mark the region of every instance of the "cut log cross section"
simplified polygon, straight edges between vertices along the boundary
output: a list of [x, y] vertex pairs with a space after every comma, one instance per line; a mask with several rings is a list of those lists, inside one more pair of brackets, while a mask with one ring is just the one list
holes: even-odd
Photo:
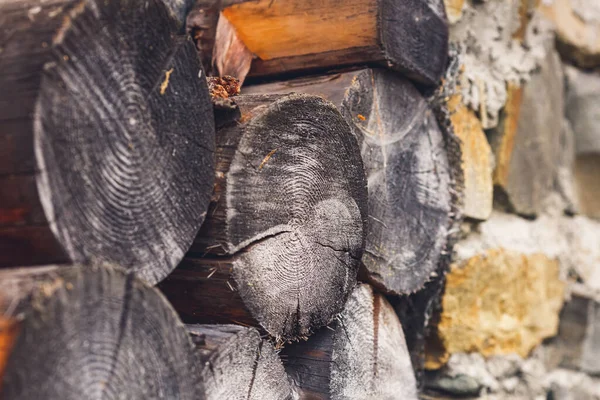
[[[249, 76], [259, 77], [270, 75], [345, 66], [353, 64], [377, 63], [400, 72], [421, 83], [432, 85], [439, 81], [447, 63], [448, 43], [448, 27], [445, 18], [425, 0], [352, 0], [341, 2], [337, 0], [323, 0], [319, 2], [300, 0], [274, 1], [269, 0], [252, 1], [226, 1], [224, 5], [237, 3], [224, 8], [219, 24], [227, 25], [227, 31], [235, 30], [235, 41], [242, 41], [249, 51], [240, 51], [239, 46], [230, 46], [232, 39], [230, 35], [217, 38], [214, 52], [221, 60], [234, 65], [244, 64], [240, 59], [251, 60], [251, 53], [257, 56], [250, 69]], [[225, 64], [221, 64], [221, 69], [241, 71]]]
[[404, 337], [402, 327], [393, 309], [383, 296], [373, 292], [369, 285], [359, 284], [354, 290], [334, 328], [325, 328], [313, 335], [308, 341], [287, 345], [282, 352], [282, 358], [286, 369], [301, 394], [301, 398], [342, 400], [359, 399], [394, 399], [417, 400], [416, 381]]
[[203, 364], [202, 377], [206, 390], [206, 400], [238, 399], [255, 400], [284, 400], [298, 398], [284, 369], [281, 361], [272, 344], [262, 339], [256, 329], [232, 325], [188, 325], [187, 327], [195, 343]]
[[[198, 356], [183, 324], [179, 321], [175, 312], [156, 289], [150, 287], [130, 274], [107, 268], [82, 268], [78, 266], [51, 266], [1, 271], [0, 276], [0, 310], [4, 316], [13, 317], [18, 326], [13, 330], [10, 349], [1, 349], [0, 356], [8, 355], [2, 379], [2, 398], [6, 400], [17, 399], [25, 400], [42, 398], [71, 400], [115, 398], [128, 399], [204, 399]], [[3, 330], [0, 334], [4, 342], [7, 334], [12, 334]]]
[[[261, 326], [277, 339], [292, 340], [307, 336], [315, 329], [328, 324], [341, 309], [355, 281], [364, 246], [367, 194], [364, 171], [357, 142], [346, 123], [333, 104], [318, 97], [305, 95], [271, 96], [235, 96], [241, 114], [228, 125], [223, 119], [216, 123], [223, 126], [217, 133], [217, 169], [214, 199], [209, 210], [207, 219], [190, 253], [180, 268], [160, 286], [187, 322], [215, 323], [240, 322]], [[219, 311], [212, 310], [205, 304], [214, 304]]]
[[453, 180], [460, 169], [460, 158], [447, 149], [447, 136], [440, 128], [432, 111], [426, 101], [411, 83], [390, 71], [379, 69], [369, 69], [361, 71], [293, 80], [285, 82], [244, 87], [244, 93], [287, 93], [291, 91], [320, 95], [337, 105], [359, 142], [368, 180], [368, 229], [365, 252], [362, 259], [370, 281], [381, 289], [391, 293], [404, 294], [419, 290], [436, 270], [440, 256], [446, 245], [455, 207]]
[[191, 244], [202, 222], [209, 203], [214, 173], [214, 121], [210, 99], [193, 42], [177, 34], [181, 29], [181, 15], [177, 16], [159, 0], [146, 1], [143, 7], [131, 0], [35, 1], [6, 0], [0, 3], [0, 125], [0, 262], [0, 266], [19, 266], [65, 262], [110, 262], [132, 270], [150, 283], [156, 283], [175, 267]]

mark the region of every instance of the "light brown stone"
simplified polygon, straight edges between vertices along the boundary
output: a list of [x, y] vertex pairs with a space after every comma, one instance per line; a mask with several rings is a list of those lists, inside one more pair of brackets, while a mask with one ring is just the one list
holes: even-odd
[[[598, 11], [597, 0], [579, 0], [577, 3], [572, 0], [553, 0], [549, 1], [542, 1], [540, 5], [540, 9], [556, 26], [557, 33], [559, 44], [559, 49], [563, 56], [567, 57], [580, 66], [586, 68], [591, 68], [600, 65], [600, 11]], [[586, 15], [595, 14], [595, 17], [581, 18]]]
[[462, 163], [464, 174], [464, 204], [463, 212], [465, 216], [481, 220], [488, 219], [492, 211], [493, 195], [492, 168], [492, 153], [481, 124], [475, 113], [464, 105], [460, 95], [455, 95], [448, 101], [448, 105], [455, 134], [461, 139]]
[[513, 84], [508, 84], [507, 91], [507, 101], [505, 105], [503, 122], [501, 128], [501, 132], [498, 138], [495, 148], [495, 161], [496, 163], [493, 176], [494, 183], [503, 187], [507, 185], [511, 157], [514, 146], [521, 106], [523, 88]]
[[526, 358], [530, 351], [544, 339], [555, 335], [558, 329], [559, 315], [563, 302], [564, 284], [559, 277], [559, 264], [556, 259], [552, 259], [541, 253], [524, 254], [499, 248], [488, 250], [461, 263], [453, 264], [447, 276], [445, 291], [442, 301], [442, 312], [437, 330], [440, 348], [436, 354], [429, 354], [427, 368], [437, 368], [446, 362], [450, 354], [468, 352], [477, 352], [485, 356], [514, 353]]
[[444, 0], [444, 3], [446, 11], [447, 18], [450, 23], [453, 24], [459, 21], [462, 16], [465, 0]]

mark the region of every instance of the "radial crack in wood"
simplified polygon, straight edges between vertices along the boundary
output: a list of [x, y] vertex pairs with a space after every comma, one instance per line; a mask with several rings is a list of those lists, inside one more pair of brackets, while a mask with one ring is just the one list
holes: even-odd
[[[334, 105], [316, 96], [300, 95], [240, 96], [234, 98], [240, 110], [239, 119], [221, 128], [217, 136], [217, 181], [207, 219], [180, 273], [175, 273], [161, 287], [187, 322], [219, 323], [232, 322], [231, 317], [242, 317], [245, 323], [259, 324], [268, 332], [280, 340], [292, 340], [307, 336], [315, 329], [328, 324], [342, 308], [347, 296], [354, 284], [364, 245], [367, 197], [366, 182], [358, 145], [348, 126]], [[211, 301], [204, 293], [229, 305], [222, 308], [224, 315], [216, 315], [199, 301]], [[199, 302], [195, 304], [185, 300], [182, 291], [192, 292]], [[210, 279], [211, 272], [220, 277], [222, 284], [216, 285]], [[247, 308], [253, 318], [247, 318]]]
[[132, 0], [28, 1], [7, 0], [0, 3], [0, 86], [4, 89], [0, 95], [0, 149], [7, 149], [9, 155], [0, 159], [0, 186], [16, 189], [0, 191], [0, 266], [19, 266], [57, 262], [115, 263], [131, 270], [150, 283], [158, 282], [175, 267], [189, 247], [203, 220], [209, 202], [214, 172], [214, 122], [210, 100], [193, 43], [179, 34], [183, 1], [171, 0], [169, 9], [161, 0], [150, 0], [142, 7]]
[[368, 227], [365, 252], [362, 259], [371, 281], [382, 289], [392, 293], [411, 293], [423, 287], [437, 267], [440, 256], [447, 242], [455, 204], [452, 194], [454, 173], [460, 169], [460, 160], [447, 150], [447, 136], [439, 127], [433, 112], [423, 97], [411, 83], [391, 72], [381, 69], [367, 69], [354, 72], [296, 79], [290, 81], [245, 87], [245, 93], [286, 93], [291, 91], [319, 95], [337, 104], [358, 140], [368, 179]]
[[116, 269], [95, 267], [85, 268], [78, 266], [51, 266], [1, 271], [0, 276], [0, 308], [3, 316], [16, 318], [18, 329], [14, 343], [11, 347], [2, 379], [2, 399], [8, 399], [74, 399], [115, 398], [146, 399], [204, 399], [198, 358], [188, 334], [172, 308], [158, 292], [133, 276]]
[[198, 350], [203, 364], [202, 377], [206, 390], [206, 400], [232, 399], [249, 400], [281, 400], [298, 398], [297, 394], [292, 387], [281, 361], [272, 344], [262, 339], [256, 329], [232, 325], [188, 325], [187, 327]]
[[338, 400], [347, 399], [384, 399], [399, 398], [407, 400], [417, 399], [416, 381], [401, 325], [393, 309], [383, 296], [374, 292], [369, 285], [359, 284], [352, 293], [342, 313], [333, 328], [325, 327], [306, 341], [288, 345], [281, 351], [285, 367], [301, 394], [301, 398]]

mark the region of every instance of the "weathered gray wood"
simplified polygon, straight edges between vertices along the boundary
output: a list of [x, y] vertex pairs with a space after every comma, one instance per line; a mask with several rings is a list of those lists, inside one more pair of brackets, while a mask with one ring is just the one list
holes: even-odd
[[286, 374], [281, 361], [272, 344], [262, 339], [256, 329], [232, 325], [188, 325], [187, 328], [199, 352], [203, 364], [202, 371], [202, 381], [205, 387], [207, 400], [235, 399], [244, 400], [282, 400], [298, 398]]
[[[357, 142], [346, 123], [334, 105], [316, 96], [300, 95], [238, 96], [233, 98], [239, 107], [238, 118], [220, 128], [217, 135], [217, 169], [215, 190], [207, 218], [189, 255], [182, 273], [171, 276], [161, 288], [183, 314], [186, 322], [205, 323], [226, 323], [229, 316], [251, 314], [255, 321], [277, 339], [290, 340], [308, 336], [313, 330], [328, 324], [341, 309], [354, 283], [364, 247], [367, 193], [364, 171]], [[229, 303], [224, 315], [216, 315], [201, 303], [188, 302], [181, 294], [185, 291], [193, 293], [196, 300], [205, 301], [203, 293], [209, 293], [214, 301]], [[213, 286], [210, 280], [217, 273], [223, 284]]]
[[[554, 189], [558, 166], [556, 160], [560, 158], [561, 150], [560, 142], [563, 125], [564, 106], [563, 93], [563, 73], [560, 58], [554, 49], [548, 49], [547, 55], [541, 63], [540, 70], [532, 75], [531, 80], [524, 85], [523, 94], [514, 142], [506, 156], [509, 161], [505, 174], [496, 182], [507, 197], [511, 207], [516, 213], [532, 216], [538, 214], [542, 209], [544, 201]], [[498, 132], [491, 140], [492, 147], [497, 148], [502, 138]]]
[[191, 340], [172, 308], [157, 291], [136, 278], [133, 274], [110, 268], [68, 266], [48, 267], [0, 271], [0, 309], [3, 320], [10, 319], [16, 324], [16, 338], [10, 350], [2, 379], [2, 399], [82, 399], [105, 398], [134, 399], [204, 399], [202, 383], [199, 379], [200, 365]]
[[307, 341], [288, 345], [281, 351], [286, 369], [301, 392], [302, 398], [339, 400], [344, 399], [417, 399], [416, 382], [401, 325], [393, 309], [383, 296], [373, 292], [369, 285], [359, 284], [354, 290], [334, 327], [322, 329]]
[[411, 83], [391, 72], [381, 69], [367, 69], [358, 71], [245, 87], [244, 93], [284, 93], [292, 91], [323, 96], [337, 105], [358, 140], [367, 175], [369, 196], [368, 203], [369, 224], [365, 251], [362, 260], [368, 272], [368, 279], [382, 289], [395, 294], [411, 293], [423, 287], [437, 267], [441, 253], [447, 242], [457, 201], [452, 195], [454, 179], [460, 168], [460, 158], [447, 151], [448, 137], [440, 128], [428, 103]]
[[0, 3], [0, 125], [0, 152], [0, 184], [14, 189], [0, 191], [0, 266], [18, 266], [56, 262], [111, 262], [132, 270], [152, 284], [157, 282], [174, 268], [190, 245], [204, 218], [214, 177], [214, 125], [212, 108], [193, 43], [180, 34], [183, 0], [170, 0], [170, 9], [160, 0], [150, 0], [142, 6], [131, 0], [50, 0], [5, 0]]

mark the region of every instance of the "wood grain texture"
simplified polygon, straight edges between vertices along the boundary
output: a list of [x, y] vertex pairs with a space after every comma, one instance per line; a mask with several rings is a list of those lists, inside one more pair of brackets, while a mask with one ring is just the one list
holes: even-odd
[[2, 390], [3, 399], [72, 399], [95, 398], [193, 399], [204, 398], [202, 384], [199, 380], [199, 361], [187, 332], [171, 307], [157, 291], [136, 278], [117, 269], [92, 267], [88, 268], [61, 266], [0, 271], [0, 302], [3, 315], [17, 318], [19, 326], [18, 335], [10, 353], [3, 377]]
[[232, 325], [188, 325], [187, 327], [198, 350], [203, 364], [202, 377], [206, 390], [206, 400], [213, 400], [229, 399], [234, 400], [278, 400], [297, 399], [298, 395], [292, 387], [289, 379], [286, 374], [281, 361], [272, 344], [262, 339], [256, 329]]
[[452, 197], [451, 171], [461, 162], [448, 157], [444, 135], [426, 101], [411, 83], [391, 72], [381, 69], [367, 69], [360, 71], [304, 78], [284, 82], [245, 87], [245, 93], [284, 93], [292, 91], [323, 96], [338, 106], [358, 140], [367, 175], [369, 196], [368, 204], [369, 220], [365, 252], [362, 260], [368, 271], [370, 280], [386, 291], [397, 294], [414, 292], [422, 287], [437, 267], [440, 255], [447, 241], [454, 201]]
[[232, 24], [224, 17], [220, 16], [217, 25], [214, 51], [212, 60], [215, 72], [219, 76], [229, 76], [238, 77], [241, 85], [248, 73], [254, 56], [248, 49], [238, 35]]
[[385, 399], [400, 398], [408, 400], [417, 399], [416, 382], [401, 325], [393, 309], [381, 294], [374, 293], [367, 284], [359, 284], [354, 290], [334, 327], [322, 329], [307, 341], [288, 345], [281, 351], [286, 369], [299, 389], [302, 398], [319, 399]]
[[[0, 181], [19, 188], [17, 193], [3, 189], [0, 193], [0, 235], [3, 247], [9, 243], [21, 250], [2, 254], [0, 265], [9, 266], [71, 261], [87, 263], [102, 262], [116, 263], [134, 271], [150, 283], [158, 282], [180, 261], [202, 222], [208, 205], [213, 177], [214, 123], [205, 80], [197, 78], [200, 67], [193, 44], [178, 33], [183, 25], [177, 13], [158, 0], [151, 0], [142, 9], [132, 0], [38, 1], [7, 0], [0, 3], [0, 42], [3, 50], [0, 59], [0, 122], [3, 128], [0, 137], [0, 148], [12, 154], [0, 162]], [[172, 6], [182, 5], [182, 1], [172, 1]]]
[[232, 25], [250, 52], [257, 56], [249, 75], [255, 77], [314, 69], [323, 69], [359, 63], [379, 63], [402, 73], [420, 82], [431, 85], [437, 83], [446, 67], [448, 48], [448, 27], [444, 16], [436, 5], [430, 5], [426, 0], [353, 0], [343, 2], [328, 0], [318, 2], [303, 0], [279, 2], [262, 0], [237, 3], [225, 8], [222, 14]]
[[[189, 258], [197, 258], [198, 271], [203, 280], [212, 257], [221, 257], [216, 264], [209, 266], [232, 276], [231, 286], [236, 289], [249, 312], [267, 332], [281, 340], [290, 340], [309, 335], [313, 329], [326, 325], [341, 310], [345, 300], [354, 283], [363, 250], [366, 223], [367, 189], [358, 145], [348, 126], [333, 104], [315, 96], [302, 95], [234, 96], [240, 112], [238, 119], [218, 130], [216, 185], [207, 219], [197, 238]], [[163, 287], [169, 297], [177, 297], [177, 284], [166, 283]], [[221, 298], [231, 298], [230, 288], [221, 286], [214, 289], [221, 292]], [[202, 322], [203, 310], [195, 310], [194, 322]]]

